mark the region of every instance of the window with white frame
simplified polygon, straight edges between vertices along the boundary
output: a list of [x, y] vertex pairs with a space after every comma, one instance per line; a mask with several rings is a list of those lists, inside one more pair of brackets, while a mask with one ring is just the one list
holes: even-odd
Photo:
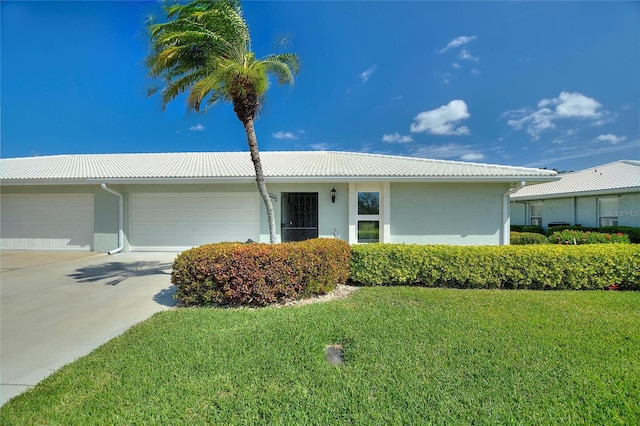
[[542, 226], [542, 219], [543, 205], [542, 201], [538, 201], [530, 203], [530, 225], [535, 226]]
[[612, 197], [610, 198], [598, 198], [598, 221], [599, 227], [610, 226], [618, 226], [618, 197]]
[[358, 243], [371, 243], [380, 241], [380, 192], [376, 191], [359, 191], [357, 201], [357, 239]]

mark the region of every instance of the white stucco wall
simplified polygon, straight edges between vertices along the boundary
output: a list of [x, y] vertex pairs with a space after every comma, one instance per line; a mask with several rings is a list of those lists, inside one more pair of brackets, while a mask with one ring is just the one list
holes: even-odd
[[640, 193], [632, 193], [628, 194], [622, 194], [619, 198], [619, 211], [618, 222], [620, 226], [640, 227]]
[[528, 225], [526, 217], [527, 205], [525, 202], [510, 202], [511, 216], [511, 225]]
[[440, 183], [391, 183], [391, 242], [398, 243], [469, 245], [499, 245], [502, 226], [503, 195], [509, 188], [508, 184], [472, 184]]
[[576, 197], [576, 217], [575, 224], [579, 224], [585, 227], [598, 227], [597, 204], [597, 197]]
[[542, 205], [542, 211], [543, 227], [547, 227], [549, 223], [565, 222], [571, 225], [575, 224], [573, 198], [564, 198], [560, 199], [551, 199], [543, 200]]

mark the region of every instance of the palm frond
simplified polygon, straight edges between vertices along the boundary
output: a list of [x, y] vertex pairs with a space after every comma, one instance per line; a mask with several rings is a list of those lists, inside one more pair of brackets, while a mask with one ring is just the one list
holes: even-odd
[[188, 98], [187, 99], [187, 105], [192, 109], [199, 112], [202, 101], [209, 95], [218, 98], [222, 96], [221, 92], [223, 88], [223, 84], [215, 73], [208, 75], [194, 83], [190, 89]]
[[278, 79], [279, 84], [286, 84], [284, 83], [294, 84], [294, 75], [298, 73], [299, 69], [299, 60], [296, 54], [273, 54], [275, 55], [270, 55], [260, 60], [264, 65], [267, 72], [275, 75]]
[[162, 98], [163, 108], [166, 108], [166, 105], [182, 93], [188, 92], [193, 85], [207, 75], [207, 71], [203, 69], [199, 69], [187, 74], [182, 75], [180, 78], [167, 82], [165, 87], [162, 91]]

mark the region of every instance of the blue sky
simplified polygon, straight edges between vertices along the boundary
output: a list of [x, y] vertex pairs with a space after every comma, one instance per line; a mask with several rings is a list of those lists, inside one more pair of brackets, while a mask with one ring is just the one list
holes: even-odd
[[[242, 3], [257, 56], [286, 51], [298, 53], [302, 65], [294, 87], [271, 85], [256, 125], [260, 150], [339, 150], [575, 170], [622, 159], [640, 159], [640, 2], [446, 2], [424, 1], [398, 2], [250, 1]], [[144, 59], [149, 49], [145, 23], [150, 14], [161, 20], [163, 15], [159, 2], [131, 1], [94, 2], [90, 1], [1, 1], [1, 152], [2, 158], [73, 153], [162, 152], [191, 151], [247, 151], [245, 134], [230, 105], [218, 105], [204, 114], [187, 113], [183, 99], [177, 99], [163, 112], [159, 98], [145, 96], [153, 82], [146, 78]]]

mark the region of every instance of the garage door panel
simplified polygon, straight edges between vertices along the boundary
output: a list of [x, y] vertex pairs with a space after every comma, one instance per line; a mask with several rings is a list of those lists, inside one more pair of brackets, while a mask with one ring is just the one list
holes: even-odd
[[142, 237], [152, 237], [165, 235], [172, 236], [176, 235], [189, 234], [193, 232], [193, 224], [174, 224], [176, 223], [167, 224], [146, 222], [142, 224], [137, 225], [134, 231], [137, 238], [138, 239]]
[[242, 223], [243, 224], [234, 223], [236, 224], [224, 223], [218, 224], [197, 224], [194, 229], [196, 234], [215, 235], [226, 235], [224, 234], [242, 235], [246, 232], [249, 237], [253, 234], [248, 234], [253, 231], [250, 227], [248, 228], [246, 224]]
[[130, 213], [130, 244], [132, 250], [169, 250], [184, 249], [204, 244], [225, 241], [245, 241], [250, 238], [256, 241], [259, 237], [259, 199], [257, 194], [236, 193], [230, 194], [217, 193], [181, 194], [163, 193], [165, 194], [131, 194]]
[[156, 209], [147, 209], [134, 211], [133, 220], [136, 221], [158, 224], [173, 223], [183, 223], [192, 221], [189, 212], [183, 210], [173, 209], [163, 209], [161, 206]]
[[254, 221], [257, 207], [252, 209], [249, 209], [243, 206], [242, 210], [234, 208], [233, 206], [229, 206], [226, 210], [218, 209], [213, 209], [209, 211], [197, 211], [193, 212], [193, 221], [199, 223], [250, 223]]
[[11, 249], [22, 249], [91, 250], [93, 245], [93, 227], [94, 207], [93, 194], [18, 194], [14, 195], [2, 195], [1, 201], [0, 236], [2, 248]]

